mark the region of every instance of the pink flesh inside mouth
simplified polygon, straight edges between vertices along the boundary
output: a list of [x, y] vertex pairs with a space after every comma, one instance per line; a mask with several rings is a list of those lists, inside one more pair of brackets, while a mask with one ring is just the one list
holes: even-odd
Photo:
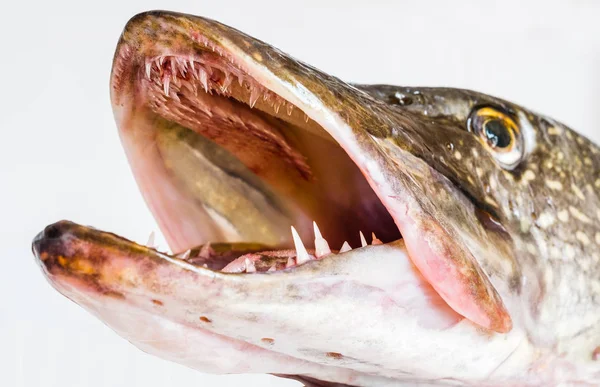
[[[127, 136], [130, 129], [122, 129], [122, 137], [143, 192], [160, 225], [173, 251], [178, 251], [180, 257], [228, 272], [276, 271], [288, 268], [327, 256], [333, 252], [347, 252], [353, 247], [382, 244], [402, 238], [391, 217], [356, 165], [330, 136], [296, 106], [266, 88], [219, 53], [204, 51], [200, 57], [188, 58], [172, 55], [147, 58], [140, 74], [143, 91], [140, 96], [154, 115], [187, 129], [195, 134], [210, 139], [214, 146], [226, 149], [270, 187], [269, 194], [281, 196], [293, 195], [293, 200], [283, 204], [289, 222], [284, 229], [277, 229], [276, 242], [244, 238], [218, 229], [221, 224], [214, 226], [207, 237], [203, 233], [181, 238], [181, 227], [173, 215], [160, 207], [166, 196], [173, 195], [157, 190], [156, 180], [167, 180], [180, 191], [183, 184], [172, 177], [174, 167], [163, 175], [157, 175], [154, 161], [147, 157], [138, 158], [140, 147], [147, 156], [149, 148], [159, 148], [154, 137], [148, 143], [131, 145]], [[210, 251], [210, 243], [240, 240], [274, 246], [266, 251], [253, 251], [241, 255], [222, 267], [207, 264], [217, 253]], [[162, 164], [177, 164], [162, 152], [159, 157]], [[189, 250], [199, 245], [206, 245], [203, 249]], [[191, 193], [185, 192], [185, 200], [189, 200]], [[145, 189], [145, 183], [154, 188]]]
[[[284, 113], [290, 120], [293, 114], [297, 125], [299, 116], [304, 124], [311, 122], [308, 115], [276, 94], [262, 86], [250, 76], [231, 64], [224, 61], [222, 56], [206, 53], [203, 60], [182, 59], [176, 56], [162, 56], [147, 60], [144, 67], [144, 74], [149, 106], [162, 117], [180, 124], [210, 138], [243, 160], [250, 169], [259, 173], [267, 180], [280, 178], [281, 174], [267, 169], [260, 165], [265, 158], [276, 157], [283, 161], [285, 172], [290, 169], [297, 174], [296, 179], [314, 184], [315, 174], [325, 174], [318, 170], [319, 165], [311, 165], [305, 156], [292, 146], [282, 134], [282, 130], [296, 130], [286, 126]], [[220, 270], [224, 272], [236, 273], [284, 270], [334, 253], [342, 253], [352, 249], [349, 240], [362, 246], [383, 244], [374, 231], [366, 236], [357, 224], [355, 235], [347, 235], [339, 248], [332, 250], [315, 220], [313, 223], [314, 243], [307, 243], [311, 248], [306, 248], [294, 225], [287, 232], [292, 236], [293, 248], [268, 251], [255, 251], [239, 256]], [[370, 208], [376, 207], [373, 215], [389, 228], [384, 234], [386, 243], [400, 238], [399, 232], [373, 192], [368, 190], [366, 179], [359, 183], [357, 196]], [[210, 260], [214, 255], [209, 242], [194, 254], [188, 249], [178, 255], [189, 260]], [[230, 132], [240, 128], [250, 133], [239, 136], [246, 140], [242, 145], [237, 145], [235, 135]], [[353, 169], [349, 158], [344, 161], [344, 168]], [[353, 174], [355, 179], [360, 175], [357, 169], [345, 174]], [[254, 111], [259, 101], [262, 109], [268, 112]], [[255, 150], [261, 152], [267, 156], [254, 157]], [[274, 120], [265, 119], [266, 114], [273, 115]], [[363, 200], [365, 193], [370, 196]], [[345, 203], [344, 208], [352, 209]], [[350, 201], [356, 199], [350, 195]], [[333, 187], [324, 185], [329, 190]], [[339, 222], [345, 221], [343, 216]]]
[[[406, 209], [388, 201], [382, 203], [380, 189], [366, 170], [366, 163], [356, 148], [339, 140], [345, 135], [330, 131], [339, 122], [323, 116], [324, 109], [315, 109], [262, 71], [261, 65], [233, 54], [199, 35], [204, 50], [190, 55], [168, 54], [143, 58], [136, 70], [137, 82], [132, 104], [144, 106], [134, 112], [116, 112], [124, 145], [138, 183], [172, 250], [178, 252], [180, 257], [226, 272], [237, 273], [270, 272], [285, 270], [360, 246], [368, 246], [366, 234], [373, 244], [388, 243], [402, 238], [398, 226], [411, 238], [406, 243], [409, 256], [432, 285], [443, 284], [440, 295], [446, 300], [455, 300], [454, 309], [467, 311], [473, 321], [499, 331], [511, 330], [505, 318], [500, 327], [492, 327], [493, 323], [468, 292], [469, 285], [461, 281], [461, 273], [444, 261], [419, 234], [418, 226], [406, 216]], [[183, 137], [198, 140], [202, 138], [236, 158], [259, 182], [245, 180], [261, 198], [238, 193], [239, 198], [226, 203], [213, 198], [225, 196], [223, 190], [208, 188], [205, 179], [203, 184], [188, 181], [191, 170], [179, 151], [170, 148]], [[248, 252], [216, 265], [209, 265], [214, 257], [209, 245], [214, 242], [253, 242], [273, 247]], [[194, 256], [187, 250], [200, 245], [208, 245]], [[119, 69], [116, 64], [113, 76], [118, 78]], [[164, 132], [177, 133], [169, 139]], [[193, 144], [188, 147], [197, 154]], [[122, 45], [121, 53], [129, 49]]]

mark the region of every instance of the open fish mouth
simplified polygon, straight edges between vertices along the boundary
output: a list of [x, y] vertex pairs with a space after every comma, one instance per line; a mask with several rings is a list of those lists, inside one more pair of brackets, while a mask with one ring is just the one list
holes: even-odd
[[[386, 117], [396, 117], [410, 128], [422, 124], [364, 92], [289, 57], [270, 46], [211, 20], [162, 12], [136, 15], [126, 26], [115, 54], [110, 92], [121, 138], [136, 180], [173, 253], [164, 253], [111, 234], [63, 221], [50, 226], [36, 237], [32, 247], [51, 283], [61, 292], [93, 312], [140, 348], [209, 372], [261, 372], [298, 375], [363, 385], [358, 375], [369, 374], [387, 378], [425, 373], [437, 376], [425, 366], [432, 353], [424, 349], [419, 356], [398, 354], [398, 348], [417, 350], [402, 337], [392, 345], [387, 334], [373, 336], [375, 332], [427, 332], [432, 340], [452, 329], [472, 329], [474, 343], [488, 341], [491, 334], [511, 332], [512, 320], [498, 290], [459, 235], [423, 204], [433, 192], [456, 199], [453, 215], [471, 219], [475, 206], [450, 182], [423, 161], [388, 140], [401, 127]], [[190, 337], [206, 331], [226, 338], [237, 354], [248, 347], [270, 360], [259, 366], [244, 357], [245, 365], [200, 362], [175, 338], [166, 345], [156, 345], [156, 337], [174, 334], [172, 327], [156, 317], [195, 331]], [[513, 352], [521, 333], [512, 334], [501, 351], [486, 357], [481, 372], [490, 372]], [[359, 342], [341, 333], [331, 320], [338, 309], [356, 317], [350, 324]], [[142, 334], [115, 311], [135, 310], [145, 316], [134, 322], [150, 327]], [[506, 253], [496, 238], [478, 247]], [[513, 265], [509, 260], [498, 260], [497, 273]], [[206, 345], [206, 337], [197, 339]]]
[[[212, 40], [201, 33], [192, 34], [193, 50], [183, 53], [173, 48], [158, 53], [144, 52], [134, 62], [126, 55], [131, 46], [124, 44], [116, 56], [113, 77], [113, 100], [133, 103], [145, 111], [139, 113], [128, 110], [120, 120], [121, 133], [138, 182], [171, 247], [179, 256], [213, 269], [228, 272], [272, 271], [287, 269], [331, 254], [367, 244], [367, 236], [375, 244], [399, 240], [400, 233], [392, 218], [354, 161], [322, 126], [308, 116], [313, 113], [305, 103], [292, 102], [268, 87], [270, 80], [263, 75], [252, 71], [246, 58], [227, 49], [227, 43]], [[228, 253], [232, 261], [206, 257], [215, 242], [229, 242], [240, 255]], [[119, 84], [124, 77], [119, 71], [133, 72], [136, 79], [136, 90], [128, 95]], [[261, 64], [266, 53], [255, 50], [251, 62]], [[245, 255], [240, 249], [244, 242], [264, 246], [249, 248]]]
[[[152, 141], [170, 181], [188, 202], [197, 202], [210, 218], [201, 225], [207, 229], [190, 236], [184, 229], [187, 225], [170, 214], [159, 218], [171, 246], [178, 250], [186, 249], [180, 256], [226, 272], [242, 272], [283, 270], [331, 254], [330, 244], [343, 252], [359, 245], [363, 247], [367, 244], [365, 233], [376, 244], [399, 239], [400, 234], [392, 218], [353, 161], [330, 136], [301, 109], [269, 89], [241, 68], [240, 61], [203, 37], [197, 37], [201, 47], [191, 56], [163, 55], [143, 59], [142, 97], [147, 103], [150, 119], [157, 123]], [[207, 235], [219, 242], [249, 242], [279, 248], [262, 252], [251, 249], [223, 267], [217, 267], [226, 260], [208, 258], [210, 243], [193, 255], [189, 249], [204, 241]], [[314, 232], [314, 243], [308, 242], [308, 246], [313, 248], [307, 251], [296, 228], [306, 237]], [[326, 240], [317, 224], [325, 225]]]

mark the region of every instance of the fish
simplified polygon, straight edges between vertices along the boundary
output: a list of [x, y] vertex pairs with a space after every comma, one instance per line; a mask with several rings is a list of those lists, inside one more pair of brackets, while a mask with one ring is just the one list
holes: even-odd
[[600, 385], [600, 148], [562, 123], [511, 102], [474, 91], [450, 88], [352, 84], [327, 74], [233, 28], [207, 18], [165, 11], [148, 11], [129, 19], [117, 44], [110, 80], [110, 96], [120, 139], [139, 188], [171, 250], [158, 250], [151, 237], [146, 246], [95, 228], [63, 220], [48, 226], [33, 239], [32, 250], [45, 277], [58, 292], [80, 305], [142, 351], [208, 373], [264, 373], [297, 380], [308, 386], [395, 386], [404, 385], [515, 386]]

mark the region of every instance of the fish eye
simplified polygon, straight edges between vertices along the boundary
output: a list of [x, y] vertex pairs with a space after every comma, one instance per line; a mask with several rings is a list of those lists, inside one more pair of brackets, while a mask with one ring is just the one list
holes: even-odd
[[519, 127], [513, 118], [502, 110], [491, 107], [480, 107], [473, 111], [470, 116], [468, 122], [469, 130], [476, 134], [485, 147], [504, 168], [511, 169], [515, 167], [520, 161], [523, 155], [523, 142], [521, 132]]

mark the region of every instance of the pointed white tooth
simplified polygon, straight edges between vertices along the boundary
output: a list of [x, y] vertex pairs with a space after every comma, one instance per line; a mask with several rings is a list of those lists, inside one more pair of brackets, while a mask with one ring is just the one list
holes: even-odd
[[245, 261], [246, 271], [247, 273], [256, 272], [256, 269], [254, 263], [250, 259], [246, 258]]
[[164, 60], [165, 58], [161, 56], [161, 57], [158, 58], [159, 67], [160, 66], [162, 66], [164, 62]]
[[309, 119], [309, 116], [305, 114], [304, 115], [304, 121], [308, 123]]
[[295, 228], [291, 225], [291, 230], [294, 243], [297, 255], [296, 258], [296, 262], [298, 265], [302, 264], [311, 260], [311, 259], [300, 237]]
[[293, 108], [294, 106], [292, 104], [288, 104], [286, 108], [287, 115], [290, 116], [292, 114]]
[[175, 85], [180, 86], [181, 84], [181, 80], [177, 75], [177, 73], [172, 73], [171, 76], [171, 80]]
[[190, 71], [192, 75], [192, 79], [193, 78], [197, 80], [199, 79], [198, 70], [198, 68], [201, 66], [194, 63], [194, 64], [191, 65]]
[[243, 81], [244, 81], [242, 76], [238, 76], [237, 79], [240, 87], [243, 87]]
[[280, 101], [276, 101], [278, 102], [275, 102], [274, 107], [274, 109], [275, 111], [277, 115], [281, 106], [281, 102]]
[[153, 230], [150, 234], [146, 245], [149, 247], [154, 248], [155, 246], [155, 233]]
[[170, 77], [168, 76], [164, 77], [163, 78], [163, 89], [165, 96], [169, 97], [169, 93]]
[[180, 254], [179, 258], [183, 260], [185, 260], [189, 259], [189, 258], [191, 254], [191, 250], [188, 250], [186, 251], [182, 254]]
[[276, 271], [276, 265], [274, 265], [267, 270], [268, 272], [272, 272]]
[[286, 268], [289, 268], [295, 266], [296, 264], [293, 257], [289, 257], [286, 263]]
[[374, 232], [372, 234], [372, 245], [379, 245], [383, 244], [383, 242], [377, 238]]
[[145, 64], [145, 73], [147, 78], [150, 79], [151, 75], [152, 62], [148, 61]]
[[251, 93], [249, 101], [249, 105], [252, 109], [254, 107], [260, 95], [260, 91], [257, 87], [253, 87], [251, 91]]
[[352, 250], [351, 246], [349, 245], [347, 241], [345, 241], [341, 247], [339, 251], [339, 253], [344, 253], [348, 251]]
[[200, 81], [206, 92], [208, 92], [208, 76], [204, 69], [200, 67], [198, 70], [198, 76]]
[[229, 86], [230, 86], [233, 80], [232, 76], [228, 73], [225, 74], [225, 78], [223, 81], [221, 88], [222, 92], [226, 93]]
[[178, 64], [176, 59], [175, 58], [171, 58], [169, 62], [170, 62], [170, 70], [172, 74], [177, 74], [178, 70]]
[[313, 222], [313, 226], [315, 235], [315, 254], [317, 258], [330, 254], [331, 252], [330, 248], [327, 241], [323, 238], [319, 229], [316, 223], [317, 222]]
[[361, 247], [364, 247], [368, 245], [364, 235], [362, 232], [363, 231], [359, 231], [360, 238], [361, 242]]

